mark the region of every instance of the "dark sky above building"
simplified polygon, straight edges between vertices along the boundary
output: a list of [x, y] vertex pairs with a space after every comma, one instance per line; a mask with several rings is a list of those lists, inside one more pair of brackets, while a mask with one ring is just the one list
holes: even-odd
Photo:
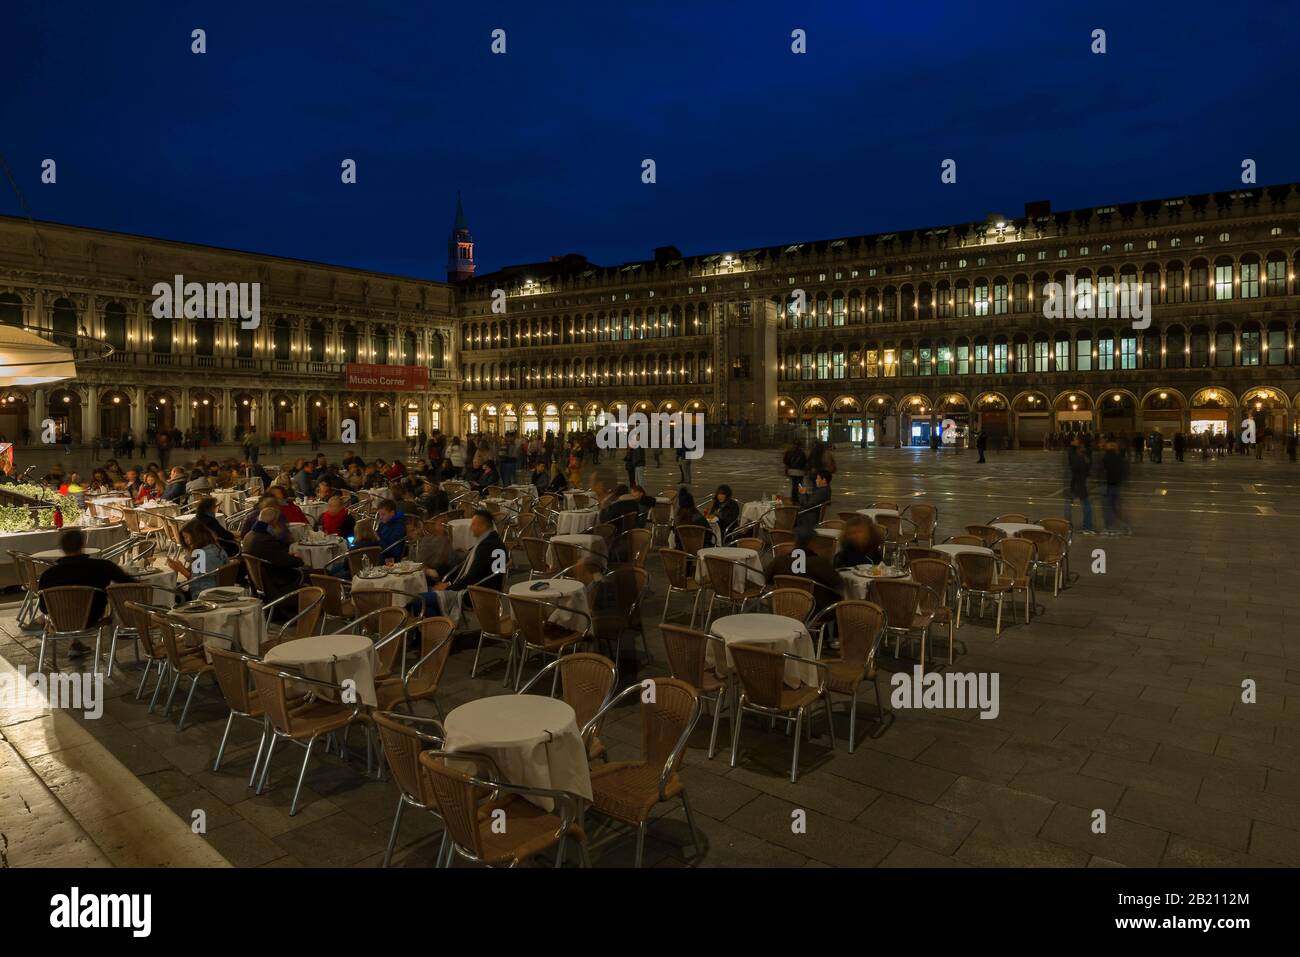
[[[9, 3], [0, 66], [0, 151], [34, 218], [442, 279], [457, 187], [463, 189], [480, 272], [575, 251], [603, 264], [648, 258], [655, 246], [674, 244], [687, 255], [1022, 214], [1025, 200], [1049, 199], [1057, 209], [1239, 188], [1243, 159], [1255, 159], [1261, 185], [1300, 180], [1300, 133], [1292, 109], [1299, 70], [1296, 3], [1063, 3], [663, 2], [415, 4], [382, 2], [65, 3]], [[2, 185], [0, 213], [23, 212], [12, 189]], [[357, 184], [342, 184], [340, 163], [357, 160]], [[41, 184], [41, 162], [56, 159], [57, 183]], [[957, 161], [957, 183], [939, 182], [944, 159]], [[206, 30], [207, 53], [190, 53], [194, 28]], [[491, 32], [506, 30], [506, 54], [491, 53]], [[807, 53], [790, 52], [794, 29], [806, 30]], [[1090, 52], [1094, 29], [1106, 30], [1106, 54]], [[656, 161], [656, 184], [641, 183], [645, 158]]]

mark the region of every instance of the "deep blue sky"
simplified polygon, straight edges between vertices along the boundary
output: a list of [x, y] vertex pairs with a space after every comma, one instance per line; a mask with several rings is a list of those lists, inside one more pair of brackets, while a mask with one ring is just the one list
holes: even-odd
[[[481, 271], [574, 251], [606, 264], [647, 257], [657, 245], [674, 244], [689, 254], [981, 219], [991, 211], [1020, 216], [1025, 200], [1048, 199], [1059, 209], [1237, 187], [1243, 157], [1256, 159], [1262, 184], [1300, 180], [1300, 127], [1294, 117], [1300, 65], [1295, 3], [938, 3], [934, 2], [512, 3], [275, 2], [69, 3], [7, 4], [0, 68], [0, 149], [36, 218], [442, 279], [456, 187], [462, 187]], [[940, 185], [939, 164], [947, 157], [958, 161], [957, 184]], [[343, 158], [359, 161], [358, 185], [339, 183]], [[40, 162], [58, 160], [58, 185], [40, 184]], [[190, 30], [207, 29], [208, 53], [190, 54]], [[20, 212], [13, 192], [0, 181], [0, 213]], [[507, 30], [507, 54], [490, 54], [490, 32]], [[789, 52], [793, 28], [807, 30], [808, 53]], [[1089, 52], [1093, 28], [1107, 30], [1107, 54]], [[656, 159], [658, 183], [641, 184], [641, 161]]]

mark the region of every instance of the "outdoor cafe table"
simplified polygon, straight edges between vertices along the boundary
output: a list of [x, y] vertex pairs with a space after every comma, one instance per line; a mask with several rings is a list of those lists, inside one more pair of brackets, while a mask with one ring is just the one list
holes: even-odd
[[946, 543], [933, 546], [933, 550], [941, 552], [954, 558], [960, 554], [980, 554], [992, 557], [995, 553], [987, 547], [967, 544], [955, 543]]
[[897, 518], [900, 514], [898, 510], [886, 508], [863, 508], [856, 510], [857, 514], [864, 515], [875, 521], [881, 516]]
[[[353, 592], [362, 590], [387, 589], [415, 597], [431, 589], [428, 581], [424, 574], [423, 567], [407, 572], [390, 569], [385, 566], [374, 566], [383, 570], [383, 574], [368, 578], [359, 574], [353, 577], [351, 587]], [[401, 607], [405, 605], [405, 601], [393, 595], [393, 605]]]
[[869, 600], [872, 581], [883, 579], [901, 580], [909, 577], [906, 570], [883, 565], [871, 566], [871, 569], [880, 568], [882, 572], [878, 575], [872, 575], [869, 571], [864, 574], [853, 568], [840, 569], [840, 574], [844, 589], [846, 599]]
[[580, 510], [578, 504], [579, 500], [588, 503], [595, 500], [595, 496], [591, 493], [587, 491], [579, 489], [568, 489], [563, 492], [565, 508], [568, 510]]
[[217, 489], [209, 491], [208, 495], [218, 502], [218, 509], [227, 515], [233, 515], [242, 510], [246, 494], [242, 489]]
[[99, 519], [110, 519], [114, 521], [121, 521], [123, 517], [123, 509], [132, 507], [132, 499], [127, 496], [107, 496], [88, 500], [87, 509], [92, 516]]
[[537, 490], [532, 484], [514, 484], [506, 487], [516, 492], [520, 498], [533, 499], [537, 497]]
[[587, 532], [597, 524], [599, 512], [596, 508], [575, 510], [566, 510], [558, 512], [556, 518], [556, 534], [571, 534]]
[[213, 609], [190, 609], [184, 606], [175, 609], [175, 613], [183, 620], [204, 631], [225, 636], [226, 641], [205, 635], [201, 636], [204, 646], [238, 650], [249, 655], [260, 655], [262, 643], [267, 635], [261, 601], [254, 597], [246, 597], [233, 601], [219, 604]]
[[[30, 556], [34, 559], [47, 562], [54, 562], [64, 557], [62, 550], [58, 548], [53, 548], [34, 553]], [[102, 549], [97, 547], [83, 547], [82, 554], [92, 557], [96, 557], [101, 553]]]
[[837, 541], [841, 537], [842, 529], [835, 527], [829, 527], [818, 526], [814, 530], [817, 535], [828, 537]]
[[471, 526], [472, 519], [466, 518], [459, 518], [448, 520], [447, 525], [454, 550], [463, 553], [467, 552], [475, 545], [475, 540]]
[[[352, 634], [310, 636], [281, 643], [268, 650], [263, 660], [268, 665], [284, 665], [300, 668], [308, 677], [337, 684], [351, 680], [355, 685], [357, 701], [375, 708], [378, 704], [375, 685], [376, 657], [374, 642], [368, 636]], [[309, 685], [319, 696], [335, 700], [338, 692], [316, 685]]]
[[290, 552], [303, 560], [304, 565], [313, 569], [324, 569], [330, 562], [347, 553], [347, 546], [343, 539], [336, 536], [330, 536], [327, 540], [319, 542], [296, 542], [290, 545]]
[[[510, 587], [509, 595], [542, 600], [558, 606], [549, 617], [550, 622], [559, 626], [576, 630], [586, 630], [590, 622], [590, 608], [584, 583], [576, 579], [553, 578], [539, 581], [521, 581]], [[508, 615], [507, 602], [503, 602], [502, 615]], [[544, 584], [544, 588], [532, 588]], [[574, 610], [584, 614], [573, 614]]]
[[[569, 792], [589, 801], [593, 798], [586, 747], [581, 737], [573, 708], [563, 700], [530, 694], [507, 694], [480, 698], [459, 706], [446, 715], [444, 750], [484, 753], [493, 759], [506, 783]], [[554, 809], [550, 798], [529, 798], [531, 802], [548, 811]], [[468, 761], [464, 770], [473, 770]]]
[[163, 527], [161, 517], [175, 517], [179, 515], [181, 509], [176, 504], [159, 502], [146, 502], [139, 506], [136, 511], [142, 526], [158, 529]]
[[997, 528], [1009, 535], [1014, 535], [1023, 531], [1045, 531], [1044, 527], [1040, 525], [1031, 523], [1005, 522], [992, 523], [992, 527]]
[[[600, 564], [604, 566], [608, 551], [608, 546], [604, 538], [598, 535], [583, 533], [556, 535], [551, 536], [549, 542], [558, 542], [576, 546], [583, 550], [579, 552], [579, 559], [599, 559]], [[554, 567], [556, 560], [554, 549], [548, 545], [547, 554], [547, 561], [550, 566]]]
[[[710, 632], [729, 646], [738, 642], [769, 645], [778, 650], [808, 658], [816, 658], [816, 651], [805, 624], [789, 617], [767, 613], [744, 613], [717, 618], [710, 627]], [[820, 680], [818, 670], [814, 665], [787, 660], [785, 664], [785, 685], [796, 688], [803, 684], [818, 685]], [[715, 665], [714, 641], [706, 644], [706, 664]], [[724, 671], [730, 671], [735, 667], [728, 647]]]
[[760, 584], [765, 582], [761, 560], [759, 553], [753, 549], [731, 546], [715, 546], [700, 549], [697, 553], [697, 559], [695, 572], [697, 582], [708, 583], [708, 569], [706, 559], [711, 556], [722, 558], [739, 564], [753, 570], [753, 574], [747, 574], [743, 568], [733, 567], [732, 572], [733, 577], [732, 586], [733, 591], [742, 591], [750, 584]]
[[747, 526], [757, 522], [768, 528], [774, 527], [775, 521], [775, 509], [779, 503], [768, 500], [759, 500], [742, 503], [739, 521], [740, 526]]
[[299, 499], [295, 501], [300, 509], [313, 525], [318, 521], [327, 507], [327, 503], [322, 501], [306, 501]]

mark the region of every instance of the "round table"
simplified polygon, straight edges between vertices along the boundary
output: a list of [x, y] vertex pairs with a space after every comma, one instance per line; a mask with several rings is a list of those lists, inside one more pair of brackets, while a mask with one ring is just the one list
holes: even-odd
[[827, 527], [819, 526], [814, 529], [815, 534], [833, 539], [837, 541], [841, 537], [842, 529], [837, 527]]
[[946, 543], [933, 546], [933, 550], [941, 552], [954, 557], [959, 554], [982, 554], [992, 557], [994, 554], [992, 550], [983, 546], [957, 543]]
[[569, 510], [584, 510], [593, 506], [589, 504], [582, 508], [577, 504], [580, 498], [583, 503], [589, 503], [595, 501], [595, 496], [591, 492], [579, 489], [570, 489], [563, 492], [565, 508]]
[[903, 569], [899, 569], [886, 565], [871, 566], [882, 569], [881, 575], [859, 574], [854, 568], [842, 569], [840, 574], [845, 590], [845, 597], [860, 600], [865, 600], [869, 598], [871, 582], [882, 579], [902, 579], [908, 577], [908, 572]]
[[1014, 535], [1023, 531], [1045, 531], [1044, 527], [1040, 525], [1031, 523], [1003, 522], [992, 523], [992, 527], [999, 529], [1009, 535]]
[[[486, 753], [494, 760], [506, 783], [565, 791], [590, 801], [592, 792], [586, 747], [581, 737], [573, 708], [562, 700], [530, 694], [516, 695], [508, 694], [481, 698], [459, 706], [446, 715], [444, 750]], [[527, 799], [546, 810], [552, 810], [553, 802], [548, 798], [532, 798]]]
[[[378, 704], [374, 678], [376, 661], [374, 641], [368, 636], [351, 634], [319, 635], [287, 641], [270, 649], [263, 659], [264, 663], [298, 667], [309, 677], [338, 684], [351, 680], [356, 688], [356, 700], [374, 708]], [[321, 697], [337, 700], [337, 691], [316, 685], [308, 685]]]
[[[550, 602], [558, 606], [549, 617], [549, 621], [556, 625], [575, 630], [586, 630], [590, 624], [590, 608], [584, 583], [575, 579], [553, 578], [536, 582], [522, 581], [510, 587], [508, 594]], [[543, 584], [547, 587], [535, 589], [531, 586]], [[503, 606], [502, 615], [508, 614]], [[573, 610], [584, 614], [572, 614]]]
[[446, 521], [454, 550], [463, 553], [467, 552], [475, 545], [475, 537], [471, 528], [472, 518], [459, 518]]
[[152, 585], [154, 589], [152, 604], [170, 609], [175, 603], [175, 593], [177, 578], [177, 572], [169, 568], [149, 568], [141, 569], [128, 566], [119, 566], [139, 582]]
[[266, 628], [260, 599], [249, 597], [236, 601], [223, 603], [213, 610], [191, 611], [183, 607], [176, 609], [176, 613], [183, 621], [190, 622], [197, 628], [225, 636], [226, 640], [224, 645], [219, 639], [205, 635], [201, 637], [205, 647], [218, 647], [237, 650], [250, 655], [260, 655], [262, 643], [266, 636]]
[[[549, 541], [576, 546], [584, 551], [579, 552], [579, 559], [597, 558], [603, 566], [607, 558], [609, 548], [604, 538], [598, 535], [583, 533], [552, 535]], [[552, 567], [556, 562], [554, 548], [548, 545], [547, 560]]]
[[290, 549], [291, 554], [301, 558], [306, 566], [313, 569], [324, 569], [328, 564], [344, 554], [348, 551], [346, 543], [337, 536], [331, 536], [325, 541], [304, 541], [291, 544]]
[[713, 546], [700, 549], [697, 553], [696, 570], [696, 580], [702, 583], [709, 582], [706, 558], [713, 556], [729, 560], [753, 570], [756, 574], [748, 574], [741, 568], [732, 568], [733, 577], [732, 586], [733, 591], [742, 591], [750, 584], [766, 584], [759, 553], [752, 549], [735, 546]]
[[228, 515], [232, 515], [242, 510], [245, 494], [244, 490], [234, 489], [218, 489], [209, 491], [208, 495], [217, 501], [219, 509]]
[[[57, 548], [45, 550], [31, 554], [30, 558], [48, 562], [53, 562], [65, 557], [64, 552], [60, 549]], [[93, 557], [100, 555], [103, 549], [96, 547], [82, 547], [82, 554]]]
[[[787, 617], [768, 613], [746, 613], [726, 616], [716, 619], [710, 627], [710, 633], [722, 639], [726, 646], [740, 642], [775, 646], [778, 650], [812, 659], [816, 656], [814, 645], [803, 623]], [[786, 660], [785, 665], [785, 683], [792, 688], [803, 684], [817, 685], [820, 680], [818, 670], [815, 666], [801, 662]], [[713, 641], [706, 646], [706, 663], [714, 664]], [[729, 671], [735, 667], [728, 649], [725, 670]]]
[[92, 499], [87, 502], [87, 509], [93, 517], [121, 521], [123, 509], [130, 508], [133, 502], [128, 496], [106, 496], [96, 499]]
[[313, 524], [317, 523], [324, 512], [328, 503], [323, 501], [297, 500], [296, 504], [303, 513]]
[[863, 508], [856, 510], [856, 513], [866, 516], [875, 521], [881, 516], [897, 518], [900, 514], [898, 510], [886, 508]]
[[[383, 575], [372, 578], [364, 578], [359, 575], [352, 577], [352, 592], [370, 589], [387, 589], [414, 597], [428, 591], [430, 587], [422, 568], [408, 572], [404, 572], [394, 569], [385, 571]], [[393, 596], [393, 605], [404, 608], [405, 600], [399, 600], [397, 596]]]
[[569, 509], [558, 512], [556, 516], [556, 534], [571, 534], [587, 532], [597, 524], [599, 511], [595, 508], [587, 509]]
[[532, 499], [537, 497], [536, 489], [533, 485], [527, 484], [514, 484], [506, 487], [516, 492], [519, 497]]
[[775, 509], [778, 503], [774, 501], [764, 500], [758, 500], [742, 503], [739, 521], [740, 526], [747, 526], [758, 522], [764, 527], [770, 528], [774, 526], [775, 520]]

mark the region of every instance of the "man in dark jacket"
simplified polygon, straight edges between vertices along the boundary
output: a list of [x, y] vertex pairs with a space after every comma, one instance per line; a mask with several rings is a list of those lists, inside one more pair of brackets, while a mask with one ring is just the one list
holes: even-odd
[[424, 479], [422, 487], [422, 493], [416, 501], [419, 506], [429, 517], [449, 510], [449, 497], [435, 477], [430, 476]]
[[985, 453], [987, 448], [988, 440], [987, 431], [981, 430], [978, 435], [976, 442], [976, 446], [979, 453], [978, 463], [986, 463]]
[[1089, 498], [1087, 482], [1091, 468], [1091, 462], [1080, 439], [1076, 438], [1067, 451], [1067, 463], [1070, 484], [1065, 507], [1065, 518], [1072, 520], [1073, 501], [1078, 498], [1081, 502], [1084, 522], [1083, 534], [1095, 534], [1092, 521], [1092, 508]]
[[[74, 585], [91, 587], [99, 590], [91, 598], [89, 622], [93, 625], [103, 619], [108, 597], [104, 591], [110, 583], [129, 583], [137, 580], [110, 561], [84, 555], [84, 534], [79, 528], [67, 528], [60, 534], [59, 546], [63, 556], [41, 574], [38, 581], [38, 588], [42, 591], [48, 588]], [[74, 639], [69, 646], [69, 658], [85, 657], [89, 650], [78, 640]], [[40, 601], [40, 609], [46, 611], [44, 597]]]
[[168, 483], [162, 496], [163, 501], [179, 503], [186, 495], [187, 476], [183, 468], [176, 467], [171, 470]]
[[[500, 537], [496, 531], [492, 514], [486, 511], [476, 511], [471, 519], [471, 530], [476, 540], [459, 567], [449, 574], [447, 578], [409, 603], [407, 607], [412, 613], [427, 616], [445, 615], [447, 609], [469, 604], [468, 588], [474, 584], [494, 590], [500, 590], [508, 567], [508, 554]], [[425, 570], [432, 577], [432, 570]]]
[[[271, 526], [278, 518], [278, 510], [272, 506], [262, 509], [250, 532], [244, 538], [242, 544], [243, 554], [261, 561], [261, 573], [266, 602], [271, 602], [293, 591], [302, 586], [302, 559], [292, 554], [288, 544], [271, 530]], [[280, 610], [289, 611], [281, 606], [277, 606]]]
[[801, 494], [799, 502], [800, 510], [796, 523], [798, 527], [814, 528], [820, 520], [821, 506], [830, 501], [831, 495], [830, 481], [831, 477], [829, 473], [823, 470], [819, 470], [813, 473], [815, 485], [810, 489], [801, 485]]
[[815, 601], [815, 611], [819, 612], [843, 597], [843, 581], [831, 561], [815, 553], [810, 546], [816, 534], [812, 528], [801, 527], [794, 530], [795, 548], [789, 553], [776, 558], [768, 568], [766, 574], [767, 583], [773, 583], [777, 575], [795, 575], [811, 579], [814, 583], [813, 593]]
[[640, 500], [632, 494], [626, 485], [618, 485], [614, 490], [614, 501], [600, 512], [598, 516], [599, 522], [612, 524], [619, 533], [639, 526], [644, 518]]

